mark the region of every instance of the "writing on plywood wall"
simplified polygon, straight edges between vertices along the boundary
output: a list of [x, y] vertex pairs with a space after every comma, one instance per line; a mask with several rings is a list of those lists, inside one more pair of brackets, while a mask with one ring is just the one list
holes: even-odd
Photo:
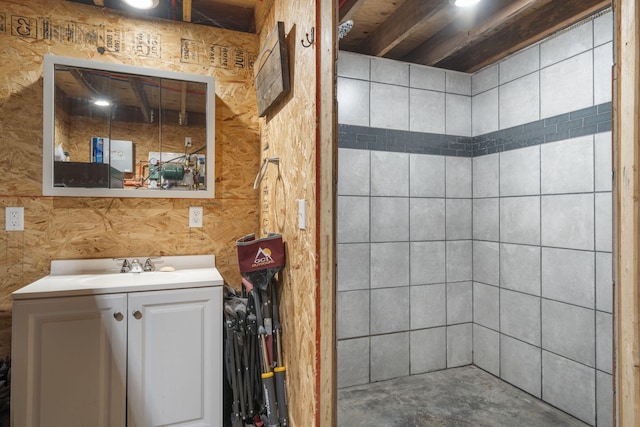
[[[144, 58], [163, 58], [163, 36], [161, 32], [131, 30], [124, 25], [91, 24], [54, 17], [31, 15], [0, 11], [0, 32], [15, 37], [86, 47], [91, 46], [115, 54], [121, 54]], [[252, 70], [256, 57], [255, 52], [250, 52], [237, 46], [206, 42], [202, 40], [179, 38], [178, 55], [181, 63], [204, 65], [239, 72]]]

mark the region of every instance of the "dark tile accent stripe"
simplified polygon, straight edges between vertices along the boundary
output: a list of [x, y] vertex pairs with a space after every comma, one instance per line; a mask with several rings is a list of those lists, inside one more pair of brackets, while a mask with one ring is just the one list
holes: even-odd
[[489, 133], [473, 138], [473, 157], [478, 156], [557, 141], [609, 131], [612, 127], [612, 106], [610, 102], [605, 103], [529, 123], [519, 126]]
[[473, 157], [537, 145], [587, 135], [610, 131], [612, 127], [612, 103], [608, 102], [603, 104], [540, 120], [471, 138], [459, 136], [406, 131], [339, 124], [338, 144], [340, 148], [351, 148], [372, 150], [468, 157]]
[[349, 148], [412, 153], [468, 157], [472, 157], [472, 138], [459, 136], [385, 129], [341, 124], [339, 128], [338, 143], [340, 148]]

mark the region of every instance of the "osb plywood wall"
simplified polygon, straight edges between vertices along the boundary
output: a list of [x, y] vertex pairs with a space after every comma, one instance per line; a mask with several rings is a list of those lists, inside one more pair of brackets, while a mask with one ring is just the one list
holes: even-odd
[[[269, 166], [261, 188], [260, 227], [263, 232], [278, 232], [282, 234], [287, 246], [287, 266], [284, 271], [281, 295], [281, 317], [283, 321], [284, 347], [291, 422], [293, 426], [315, 426], [318, 412], [317, 380], [318, 368], [316, 288], [317, 284], [316, 271], [317, 263], [316, 240], [316, 163], [315, 46], [304, 48], [300, 42], [315, 24], [315, 2], [311, 0], [289, 1], [272, 0], [259, 5], [257, 11], [257, 26], [262, 43], [278, 21], [284, 22], [291, 86], [290, 92], [261, 123], [262, 135], [262, 158], [279, 157], [279, 164]], [[301, 198], [306, 201], [306, 229], [300, 230], [298, 226], [298, 202]]]
[[[3, 0], [0, 4], [0, 169], [0, 224], [4, 224], [4, 206], [23, 206], [25, 210], [25, 231], [0, 233], [0, 357], [10, 353], [11, 292], [49, 273], [50, 260], [57, 259], [214, 253], [217, 258], [217, 265], [228, 284], [239, 286], [235, 245], [236, 238], [259, 229], [258, 192], [251, 187], [260, 162], [260, 138], [252, 66], [258, 50], [258, 36], [200, 26], [160, 20], [131, 19], [99, 8], [60, 0]], [[155, 199], [42, 197], [42, 85], [43, 57], [46, 53], [193, 73], [213, 75], [216, 79], [216, 199]], [[189, 229], [188, 224], [188, 206], [203, 206], [205, 227]], [[98, 53], [97, 47], [105, 47], [105, 54]]]

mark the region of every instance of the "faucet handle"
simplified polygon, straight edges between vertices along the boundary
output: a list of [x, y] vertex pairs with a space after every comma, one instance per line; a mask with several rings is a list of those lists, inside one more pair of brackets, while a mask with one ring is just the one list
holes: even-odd
[[[124, 257], [123, 262], [120, 271], [122, 273], [126, 273], [130, 271], [131, 269], [131, 265], [127, 259], [125, 258]], [[119, 258], [118, 260], [120, 260]]]
[[155, 267], [151, 260], [154, 259], [151, 257], [149, 258], [147, 258], [144, 263], [143, 269], [145, 272], [154, 271], [155, 271]]

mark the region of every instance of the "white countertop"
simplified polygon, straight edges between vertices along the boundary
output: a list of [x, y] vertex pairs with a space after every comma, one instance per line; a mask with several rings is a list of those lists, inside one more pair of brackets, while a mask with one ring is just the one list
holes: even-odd
[[42, 278], [12, 293], [13, 300], [21, 300], [38, 298], [105, 294], [159, 290], [179, 289], [212, 286], [223, 286], [223, 280], [218, 270], [212, 266], [214, 261], [213, 256], [207, 256], [194, 262], [193, 258], [183, 257], [167, 257], [158, 259], [158, 264], [175, 267], [176, 271], [156, 271], [136, 273], [125, 273], [113, 272], [111, 267], [102, 274], [87, 274], [87, 271], [98, 271], [102, 260], [105, 265], [110, 265], [114, 263], [113, 259], [97, 260], [77, 260], [53, 261], [59, 265], [52, 269], [52, 274]]

